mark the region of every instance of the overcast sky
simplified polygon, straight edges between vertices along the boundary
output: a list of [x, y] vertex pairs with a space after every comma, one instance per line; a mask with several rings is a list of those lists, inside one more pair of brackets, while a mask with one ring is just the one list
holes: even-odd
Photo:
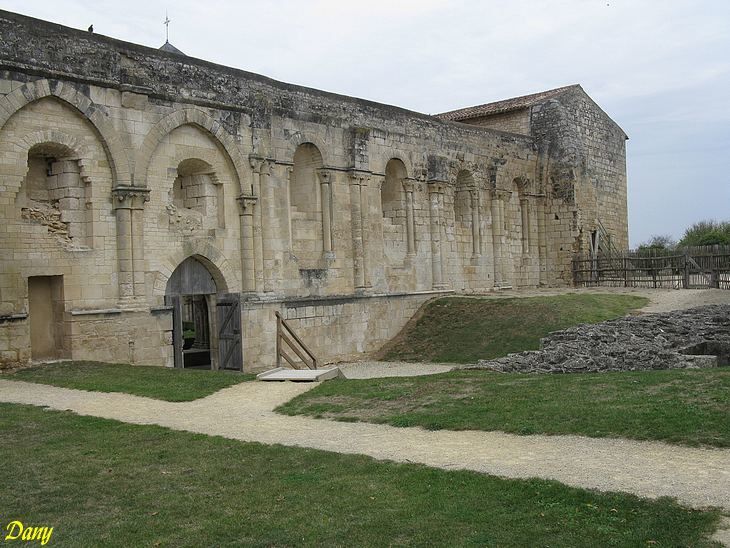
[[632, 247], [658, 233], [680, 238], [687, 225], [704, 218], [730, 221], [730, 0], [367, 0], [279, 0], [257, 1], [191, 0], [159, 1], [41, 0], [0, 0], [1, 8], [83, 29], [92, 23], [97, 33], [158, 48], [165, 41], [165, 10], [170, 14], [170, 42], [189, 55], [289, 82], [401, 106], [426, 113], [435, 113], [577, 83], [627, 132], [630, 236]]

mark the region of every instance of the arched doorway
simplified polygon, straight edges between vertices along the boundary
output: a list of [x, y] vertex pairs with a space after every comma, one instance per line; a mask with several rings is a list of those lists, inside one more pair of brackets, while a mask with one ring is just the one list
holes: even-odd
[[221, 288], [202, 258], [192, 257], [186, 259], [177, 267], [167, 282], [165, 298], [167, 304], [173, 308], [173, 331], [174, 365], [181, 368], [242, 370], [242, 360], [239, 297], [220, 292]]

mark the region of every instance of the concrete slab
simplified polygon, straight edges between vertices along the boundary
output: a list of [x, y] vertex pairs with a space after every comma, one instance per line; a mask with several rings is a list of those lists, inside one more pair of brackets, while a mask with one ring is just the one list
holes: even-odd
[[343, 376], [338, 367], [331, 368], [312, 370], [299, 370], [284, 368], [277, 368], [263, 372], [257, 375], [257, 379], [261, 381], [283, 381], [306, 382], [319, 382]]

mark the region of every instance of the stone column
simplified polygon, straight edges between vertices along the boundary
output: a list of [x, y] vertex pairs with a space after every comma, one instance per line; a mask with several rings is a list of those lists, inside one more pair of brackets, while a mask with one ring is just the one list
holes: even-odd
[[495, 254], [494, 269], [495, 287], [505, 287], [509, 285], [507, 273], [507, 259], [505, 251], [506, 244], [505, 237], [505, 218], [504, 214], [505, 202], [511, 194], [511, 191], [499, 190], [494, 190], [492, 194], [492, 199], [491, 204], [493, 221], [492, 226], [494, 254]]
[[472, 253], [474, 258], [479, 257], [482, 252], [480, 226], [481, 226], [480, 213], [480, 208], [479, 191], [476, 187], [469, 190], [471, 206], [472, 226]]
[[274, 289], [274, 281], [276, 277], [276, 250], [274, 244], [272, 225], [276, 218], [274, 189], [271, 178], [271, 172], [272, 162], [269, 160], [262, 160], [260, 167], [260, 180], [261, 194], [263, 201], [260, 207], [261, 217], [262, 251], [263, 279], [263, 288], [265, 292], [272, 292]]
[[367, 197], [369, 177], [365, 173], [357, 172], [349, 173], [350, 181], [351, 215], [351, 221], [353, 244], [353, 266], [354, 286], [356, 291], [362, 292], [370, 287], [368, 272], [367, 249], [368, 201]]
[[520, 200], [521, 224], [521, 240], [522, 254], [527, 255], [530, 250], [530, 204], [528, 198], [523, 195]]
[[322, 220], [323, 244], [324, 253], [329, 254], [333, 251], [332, 228], [331, 195], [331, 181], [332, 177], [329, 171], [321, 169], [318, 172], [321, 188]]
[[257, 201], [257, 197], [243, 195], [238, 197], [241, 239], [242, 286], [243, 293], [253, 293], [256, 289], [255, 266], [254, 249], [253, 214], [254, 206]]
[[482, 253], [486, 260], [483, 261], [481, 271], [483, 272], [484, 286], [486, 289], [490, 284], [486, 281], [492, 279], [491, 287], [496, 287], [496, 281], [494, 278], [494, 265], [489, 262], [496, 263], [496, 258], [494, 246], [494, 237], [493, 230], [495, 225], [492, 210], [492, 203], [491, 194], [487, 189], [482, 187], [479, 191], [480, 193], [480, 210], [481, 224], [480, 239], [482, 246]]
[[291, 198], [291, 189], [293, 174], [293, 166], [287, 166], [286, 169], [286, 219], [287, 227], [286, 225], [288, 240], [288, 251], [291, 256], [293, 249], [293, 239], [292, 220], [291, 215], [292, 211]]
[[547, 272], [546, 257], [547, 253], [546, 236], [545, 211], [545, 195], [537, 195], [536, 200], [537, 230], [538, 251], [539, 285], [547, 285]]
[[407, 242], [407, 254], [412, 257], [416, 252], [415, 239], [415, 221], [414, 200], [413, 191], [414, 193], [415, 182], [411, 179], [404, 179], [402, 182], [406, 195], [406, 220]]
[[443, 289], [445, 286], [443, 278], [443, 269], [441, 243], [441, 199], [444, 191], [442, 183], [429, 182], [428, 186], [430, 209], [431, 241], [432, 261], [432, 277], [434, 289]]
[[[264, 284], [264, 272], [263, 263], [264, 259], [263, 246], [263, 228], [262, 209], [263, 205], [260, 202], [258, 207], [253, 208], [253, 217], [252, 221], [255, 270], [255, 286], [256, 292], [262, 292]], [[253, 195], [258, 197], [262, 196], [261, 187], [261, 167], [263, 162], [262, 158], [254, 156], [249, 156], [249, 162], [253, 172], [253, 176], [252, 191]]]
[[112, 189], [113, 203], [116, 218], [119, 296], [120, 306], [129, 306], [137, 301], [143, 301], [145, 297], [144, 266], [144, 204], [149, 201], [150, 190], [144, 187], [126, 186], [120, 185]]
[[508, 222], [511, 222], [511, 219], [507, 219], [505, 212], [506, 207], [510, 200], [512, 195], [512, 191], [500, 191], [502, 196], [499, 201], [499, 205], [501, 240], [501, 246], [503, 257], [501, 264], [503, 287], [508, 288], [512, 287], [513, 283], [514, 266], [511, 262], [512, 260], [510, 247], [511, 243], [507, 241], [509, 236], [508, 227]]

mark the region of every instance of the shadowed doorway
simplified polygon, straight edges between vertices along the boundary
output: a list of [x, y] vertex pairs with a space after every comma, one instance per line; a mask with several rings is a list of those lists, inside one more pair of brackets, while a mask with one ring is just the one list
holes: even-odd
[[175, 367], [200, 369], [223, 369], [242, 370], [242, 357], [240, 337], [240, 315], [238, 295], [219, 294], [219, 288], [204, 259], [192, 256], [186, 259], [177, 267], [167, 282], [165, 300], [167, 305], [173, 307], [173, 333], [174, 363]]

